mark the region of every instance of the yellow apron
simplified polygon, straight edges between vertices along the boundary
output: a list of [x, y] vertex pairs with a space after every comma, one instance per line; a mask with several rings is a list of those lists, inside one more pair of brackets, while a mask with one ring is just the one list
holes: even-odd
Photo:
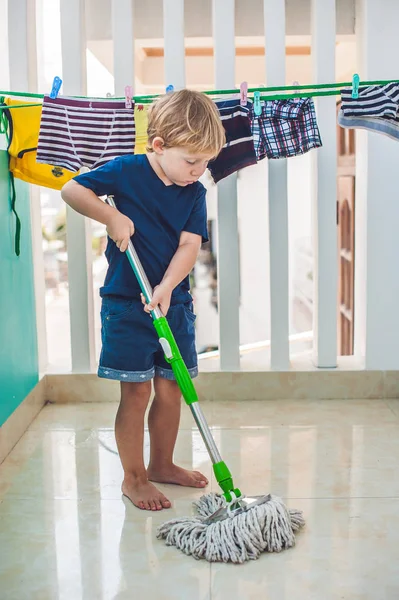
[[135, 130], [135, 143], [134, 154], [145, 154], [147, 150], [146, 149], [147, 142], [148, 114], [149, 105], [145, 104], [138, 104], [136, 103], [134, 108]]
[[[38, 163], [36, 161], [36, 154], [40, 125], [42, 106], [32, 106], [30, 107], [13, 109], [6, 111], [9, 124], [9, 130], [10, 144], [8, 149], [9, 157], [9, 169], [15, 177], [30, 183], [54, 189], [60, 190], [66, 182], [73, 178], [77, 173], [69, 171], [64, 168]], [[27, 102], [17, 101], [12, 98], [4, 98], [4, 104], [8, 105], [21, 105], [28, 104]]]

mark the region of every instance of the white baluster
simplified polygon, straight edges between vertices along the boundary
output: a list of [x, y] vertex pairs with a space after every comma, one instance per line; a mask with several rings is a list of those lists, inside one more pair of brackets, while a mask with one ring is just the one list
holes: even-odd
[[[287, 158], [269, 161], [269, 233], [270, 255], [270, 306], [271, 368], [277, 370], [287, 369], [289, 365], [289, 286], [288, 205], [287, 182]], [[264, 0], [266, 75], [267, 86], [285, 85], [285, 5], [284, 0]]]
[[[365, 365], [367, 369], [399, 370], [399, 270], [396, 265], [399, 254], [398, 224], [399, 220], [399, 146], [397, 141], [380, 134], [356, 130], [356, 167], [355, 230], [356, 265], [355, 272], [355, 353], [365, 358]], [[358, 0], [356, 7], [356, 34], [358, 45], [358, 70], [361, 80], [397, 80], [397, 59], [399, 52], [398, 24], [399, 20], [399, 3], [388, 0], [379, 5], [371, 0]]]
[[[220, 335], [220, 365], [222, 370], [238, 370], [240, 366], [239, 343], [239, 286], [240, 282], [239, 261], [239, 248], [237, 206], [237, 174], [233, 174], [218, 184], [218, 251], [217, 255]], [[235, 5], [234, 0], [213, 0], [213, 35], [214, 43], [215, 83], [216, 89], [229, 89], [235, 87]]]
[[[337, 361], [337, 240], [336, 210], [337, 194], [336, 108], [337, 97], [328, 95], [315, 101], [318, 122], [322, 138], [323, 147], [313, 151], [313, 229], [314, 281], [313, 323], [314, 335], [314, 361], [317, 367], [336, 367]], [[317, 0], [312, 0], [312, 58], [314, 83], [326, 83], [335, 81], [335, 60], [336, 26], [335, 0], [326, 0], [321, 3]]]
[[135, 71], [134, 58], [135, 54], [134, 33], [134, 18], [133, 14], [134, 0], [112, 0], [112, 26], [114, 57], [114, 79], [115, 95], [119, 97], [124, 95], [126, 86], [131, 85], [134, 91], [135, 84]]
[[[89, 220], [83, 217], [67, 206], [68, 271], [71, 336], [72, 368], [73, 372], [90, 372], [94, 370], [95, 345], [94, 328], [94, 314], [92, 260], [92, 248], [91, 225]], [[62, 73], [63, 83], [62, 91], [63, 95], [86, 95], [87, 91], [86, 82], [86, 51], [84, 5], [84, 0], [60, 0], [61, 20]]]
[[175, 90], [181, 89], [185, 87], [185, 55], [184, 32], [184, 0], [163, 0], [164, 47], [164, 60], [165, 86], [173, 85]]
[[[14, 0], [8, 3], [8, 34], [9, 84], [5, 87], [15, 91], [22, 91], [37, 92], [36, 13], [35, 15], [36, 4], [34, 0]], [[42, 243], [42, 230], [39, 187], [29, 185], [33, 267], [37, 338], [38, 349], [39, 371], [44, 372], [47, 367], [48, 358], [47, 351], [44, 263]], [[26, 231], [22, 230], [22, 236], [27, 235]], [[17, 30], [19, 35], [14, 35]]]

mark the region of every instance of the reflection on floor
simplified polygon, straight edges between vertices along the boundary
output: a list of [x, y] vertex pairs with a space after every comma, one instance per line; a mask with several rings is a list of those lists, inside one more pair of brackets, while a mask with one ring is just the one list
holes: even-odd
[[[257, 561], [238, 566], [197, 562], [156, 540], [155, 529], [163, 520], [192, 512], [191, 503], [202, 492], [161, 485], [173, 502], [172, 509], [155, 514], [142, 513], [120, 497], [121, 472], [113, 432], [116, 404], [47, 405], [0, 468], [0, 600], [83, 600], [140, 599], [223, 600], [233, 597], [275, 600], [315, 600], [360, 599], [393, 600], [399, 598], [399, 401], [367, 400], [288, 401], [204, 403], [203, 407], [223, 456], [233, 473], [237, 484], [247, 493], [272, 492], [283, 497], [288, 505], [304, 510], [307, 526], [298, 537], [296, 547], [279, 555], [264, 555]], [[188, 410], [184, 410], [175, 461], [184, 466], [198, 468], [211, 477], [211, 464]], [[218, 489], [213, 480], [210, 489]]]

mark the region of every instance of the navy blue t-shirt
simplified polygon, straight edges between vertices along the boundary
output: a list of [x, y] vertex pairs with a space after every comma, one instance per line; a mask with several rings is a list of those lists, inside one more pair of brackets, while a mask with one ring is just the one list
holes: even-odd
[[[200, 235], [204, 241], [208, 241], [205, 187], [199, 182], [184, 187], [173, 184], [166, 186], [152, 168], [146, 155], [128, 155], [117, 158], [94, 170], [73, 178], [81, 185], [95, 192], [98, 196], [113, 195], [118, 210], [133, 221], [135, 230], [132, 241], [152, 287], [160, 283], [179, 245], [180, 235], [184, 231]], [[109, 264], [104, 284], [100, 291], [100, 296], [117, 295], [132, 298], [139, 297], [140, 288], [126, 255], [120, 251], [109, 237], [105, 254]], [[175, 289], [172, 294], [172, 303], [185, 302], [190, 299], [188, 275]]]

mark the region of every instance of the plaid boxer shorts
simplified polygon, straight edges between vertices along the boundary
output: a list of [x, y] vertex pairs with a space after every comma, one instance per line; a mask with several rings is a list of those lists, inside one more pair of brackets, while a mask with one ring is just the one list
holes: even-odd
[[265, 158], [274, 159], [291, 157], [305, 153], [312, 149], [322, 146], [321, 136], [318, 128], [313, 100], [309, 98], [299, 99], [292, 99], [261, 102], [262, 114], [258, 117], [251, 106], [250, 114], [255, 150], [258, 161]]

